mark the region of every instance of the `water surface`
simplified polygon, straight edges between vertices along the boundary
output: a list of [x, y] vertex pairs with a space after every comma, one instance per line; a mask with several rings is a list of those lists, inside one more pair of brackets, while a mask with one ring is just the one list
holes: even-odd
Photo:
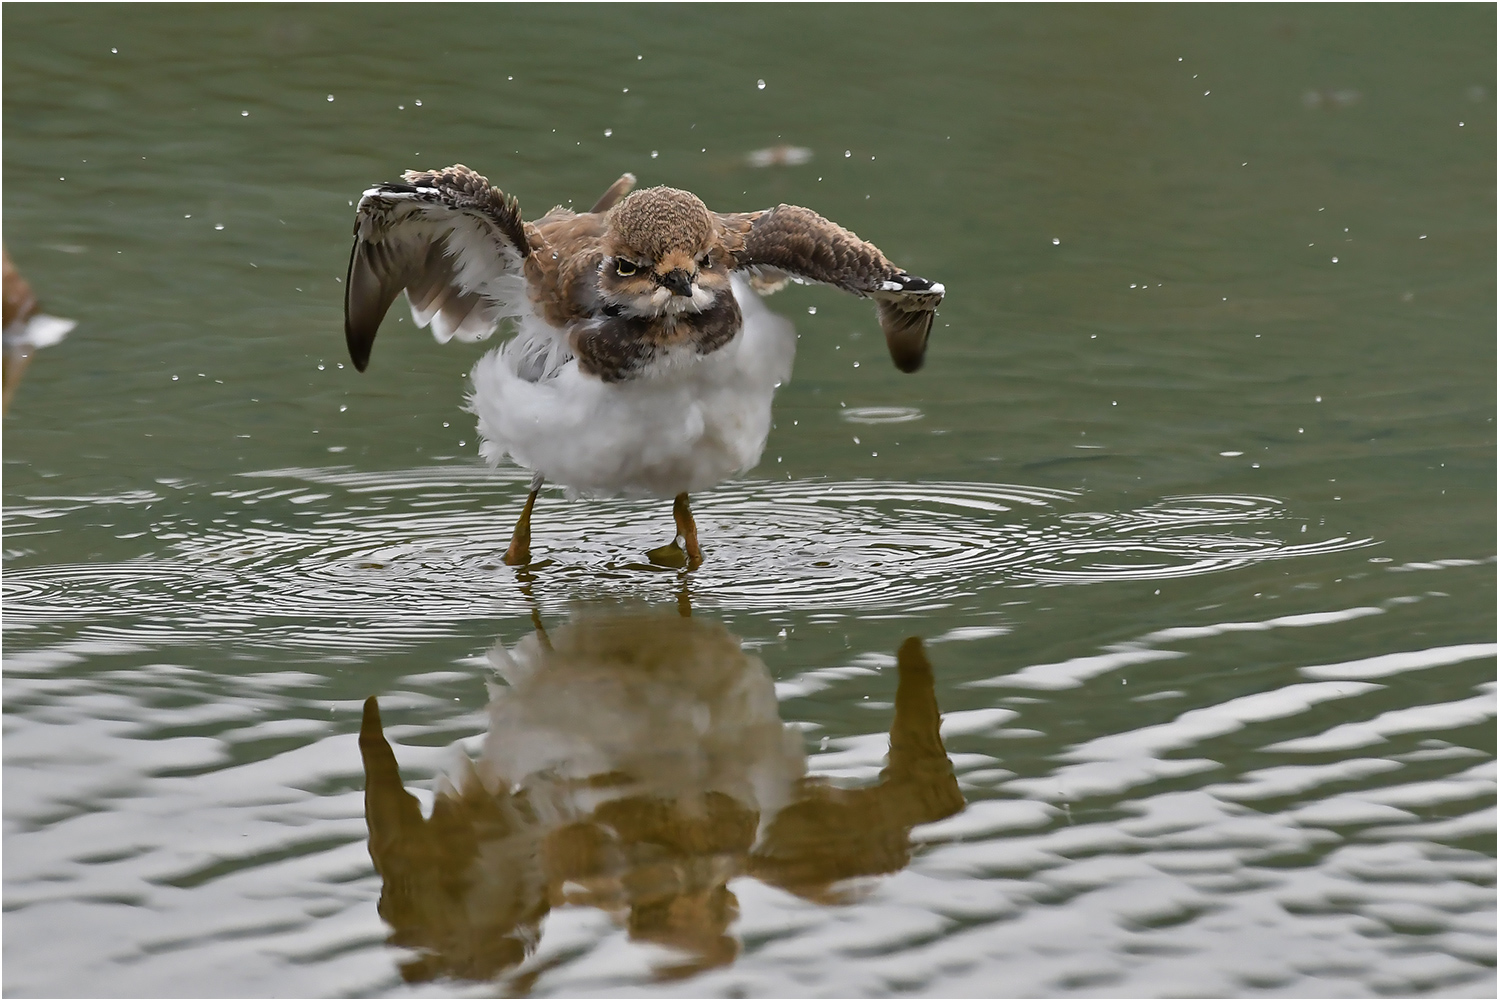
[[[37, 7], [5, 8], [4, 242], [47, 306], [80, 326], [32, 363], [4, 426], [5, 992], [59, 994], [536, 995], [1488, 995], [1495, 986], [1495, 11], [1484, 7], [1191, 8]], [[339, 314], [352, 202], [368, 182], [459, 161], [518, 195], [527, 214], [593, 198], [621, 172], [693, 189], [719, 210], [809, 204], [950, 290], [921, 373], [893, 370], [868, 304], [797, 286], [768, 300], [802, 335], [761, 466], [694, 500], [709, 562], [686, 578], [644, 564], [672, 525], [665, 503], [540, 498], [530, 572], [500, 562], [527, 480], [482, 466], [461, 393], [480, 346], [446, 346], [392, 323], [365, 375], [344, 360]], [[812, 151], [806, 163], [761, 164], [782, 144]]]

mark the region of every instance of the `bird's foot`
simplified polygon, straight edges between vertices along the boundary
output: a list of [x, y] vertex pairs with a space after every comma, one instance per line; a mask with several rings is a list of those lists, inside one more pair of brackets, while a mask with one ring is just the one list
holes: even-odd
[[681, 569], [687, 568], [689, 562], [687, 552], [674, 540], [667, 544], [648, 551], [646, 555], [650, 563], [659, 566]]
[[695, 570], [702, 562], [702, 554], [695, 545], [691, 545], [682, 536], [678, 536], [672, 542], [647, 552], [647, 559], [654, 565], [678, 569]]

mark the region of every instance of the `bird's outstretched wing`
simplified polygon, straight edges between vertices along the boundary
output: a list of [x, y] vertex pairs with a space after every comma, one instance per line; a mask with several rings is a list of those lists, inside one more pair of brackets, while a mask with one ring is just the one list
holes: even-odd
[[516, 200], [490, 185], [487, 179], [461, 164], [434, 172], [405, 171], [402, 182], [379, 184], [367, 190], [359, 201], [345, 295], [345, 334], [351, 358], [359, 371], [366, 368], [377, 329], [397, 295], [405, 288], [417, 326], [429, 325], [437, 340], [477, 340], [492, 334], [501, 318], [519, 313], [525, 302], [522, 262], [531, 250]]
[[889, 261], [875, 246], [809, 209], [783, 204], [775, 208], [751, 213], [717, 214], [726, 244], [734, 256], [736, 269], [747, 272], [763, 286], [789, 277], [795, 280], [828, 284], [859, 296], [876, 299], [880, 321], [893, 362], [904, 372], [915, 372], [922, 364], [935, 312], [945, 293], [943, 285], [909, 274]]

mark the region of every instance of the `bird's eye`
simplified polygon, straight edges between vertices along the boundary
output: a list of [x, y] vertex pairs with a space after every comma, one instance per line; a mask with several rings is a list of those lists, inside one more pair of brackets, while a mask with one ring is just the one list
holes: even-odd
[[616, 274], [622, 277], [627, 277], [633, 275], [637, 272], [638, 268], [636, 264], [632, 262], [622, 259], [618, 259], [616, 265]]
[[698, 265], [700, 269], [710, 269], [713, 263], [711, 254], [705, 254], [698, 260]]

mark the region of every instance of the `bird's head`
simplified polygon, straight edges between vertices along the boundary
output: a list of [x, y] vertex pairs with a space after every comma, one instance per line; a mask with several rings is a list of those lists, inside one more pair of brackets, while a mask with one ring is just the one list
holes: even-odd
[[671, 314], [702, 312], [730, 293], [731, 259], [719, 236], [715, 220], [703, 202], [692, 193], [667, 187], [655, 187], [632, 192], [609, 211], [598, 287], [606, 301], [633, 315], [653, 317]]

